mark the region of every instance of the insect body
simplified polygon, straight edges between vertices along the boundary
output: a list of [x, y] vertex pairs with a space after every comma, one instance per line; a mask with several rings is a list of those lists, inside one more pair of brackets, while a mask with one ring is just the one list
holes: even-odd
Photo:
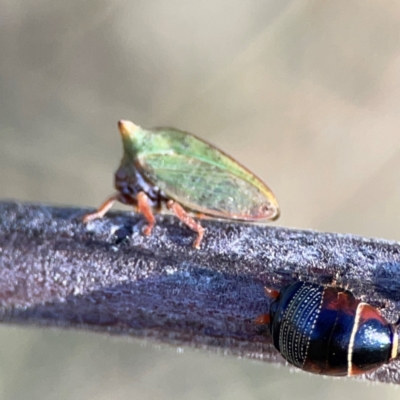
[[339, 376], [351, 376], [369, 372], [387, 363], [396, 357], [398, 353], [398, 336], [394, 325], [388, 323], [375, 308], [368, 304], [357, 300], [351, 292], [341, 288], [327, 287], [305, 282], [297, 282], [283, 288], [280, 292], [266, 289], [269, 295], [274, 299], [270, 305], [270, 315], [265, 315], [258, 321], [269, 322], [274, 346], [289, 363], [306, 371], [319, 374]]
[[238, 219], [246, 221], [273, 220], [279, 217], [279, 207], [275, 196], [265, 184], [237, 162], [213, 146], [188, 133], [170, 128], [145, 129], [135, 125], [131, 122], [122, 120], [118, 123], [123, 142], [124, 154], [119, 168], [115, 174], [115, 187], [118, 191], [104, 202], [95, 213], [84, 216], [84, 222], [103, 217], [116, 201], [136, 207], [145, 217], [148, 223], [144, 231], [146, 235], [150, 234], [155, 222], [153, 208], [159, 211], [164, 203], [183, 222], [198, 234], [193, 246], [199, 248], [205, 229], [186, 212], [190, 211], [216, 218]]

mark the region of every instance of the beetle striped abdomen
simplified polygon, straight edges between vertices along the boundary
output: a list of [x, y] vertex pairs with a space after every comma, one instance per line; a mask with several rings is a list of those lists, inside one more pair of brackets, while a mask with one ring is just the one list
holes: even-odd
[[302, 285], [295, 294], [288, 305], [281, 322], [279, 332], [279, 348], [281, 353], [289, 362], [298, 367], [302, 368], [305, 362], [310, 341], [319, 311], [321, 305], [322, 293], [320, 288], [307, 285]]
[[304, 370], [320, 374], [341, 376], [362, 374], [377, 368], [396, 357], [398, 349], [398, 338], [394, 325], [388, 323], [375, 308], [356, 299], [352, 293], [341, 288], [322, 286], [305, 282], [298, 282], [282, 289], [277, 298], [271, 303], [270, 314], [271, 323], [270, 328], [274, 345], [288, 362]]

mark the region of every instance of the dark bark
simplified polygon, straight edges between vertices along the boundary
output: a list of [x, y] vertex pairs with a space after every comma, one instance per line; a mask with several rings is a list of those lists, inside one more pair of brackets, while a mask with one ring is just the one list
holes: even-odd
[[[144, 237], [141, 232], [144, 222], [142, 217], [131, 213], [110, 213], [106, 218], [84, 225], [80, 220], [86, 210], [4, 202], [0, 202], [0, 318], [2, 322], [57, 326], [139, 336], [171, 344], [205, 348], [229, 354], [255, 358], [269, 362], [283, 362], [272, 345], [266, 329], [255, 325], [254, 318], [268, 311], [268, 301], [263, 292], [263, 286], [278, 288], [299, 279], [328, 284], [335, 280], [339, 286], [348, 286], [356, 295], [378, 307], [384, 307], [382, 312], [389, 321], [396, 322], [400, 313], [400, 247], [398, 243], [352, 236], [210, 220], [202, 222], [207, 230], [200, 251], [191, 247], [195, 235], [172, 216], [159, 216], [152, 237]], [[400, 363], [396, 361], [367, 376], [371, 380], [400, 383]]]

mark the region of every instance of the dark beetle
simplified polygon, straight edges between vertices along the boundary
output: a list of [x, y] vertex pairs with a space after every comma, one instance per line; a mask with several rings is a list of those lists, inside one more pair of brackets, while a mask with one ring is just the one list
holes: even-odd
[[319, 374], [338, 376], [351, 376], [369, 372], [391, 361], [398, 355], [398, 336], [394, 325], [387, 322], [380, 314], [377, 309], [368, 304], [356, 299], [350, 291], [336, 287], [326, 287], [306, 282], [298, 282], [285, 287], [279, 292], [274, 290], [266, 289], [267, 294], [274, 299], [271, 304], [269, 313], [258, 318], [256, 323], [269, 323], [274, 346], [289, 363], [306, 371]]

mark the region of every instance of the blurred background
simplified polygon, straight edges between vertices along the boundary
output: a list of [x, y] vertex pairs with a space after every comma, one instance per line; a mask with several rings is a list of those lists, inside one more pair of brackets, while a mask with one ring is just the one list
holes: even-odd
[[[112, 190], [113, 174], [122, 153], [116, 122], [123, 117], [146, 127], [170, 125], [192, 132], [214, 143], [250, 168], [270, 185], [280, 202], [282, 213], [277, 225], [400, 240], [400, 25], [400, 2], [392, 0], [337, 0], [333, 1], [301, 0], [204, 0], [200, 1], [142, 0], [0, 1], [0, 198], [68, 205], [97, 207]], [[185, 349], [176, 349], [128, 338], [111, 338], [87, 333], [4, 326], [0, 326], [0, 399], [265, 399], [335, 399], [339, 396], [356, 399], [395, 399], [400, 393], [394, 386], [368, 384], [348, 379], [326, 379], [267, 364]]]

